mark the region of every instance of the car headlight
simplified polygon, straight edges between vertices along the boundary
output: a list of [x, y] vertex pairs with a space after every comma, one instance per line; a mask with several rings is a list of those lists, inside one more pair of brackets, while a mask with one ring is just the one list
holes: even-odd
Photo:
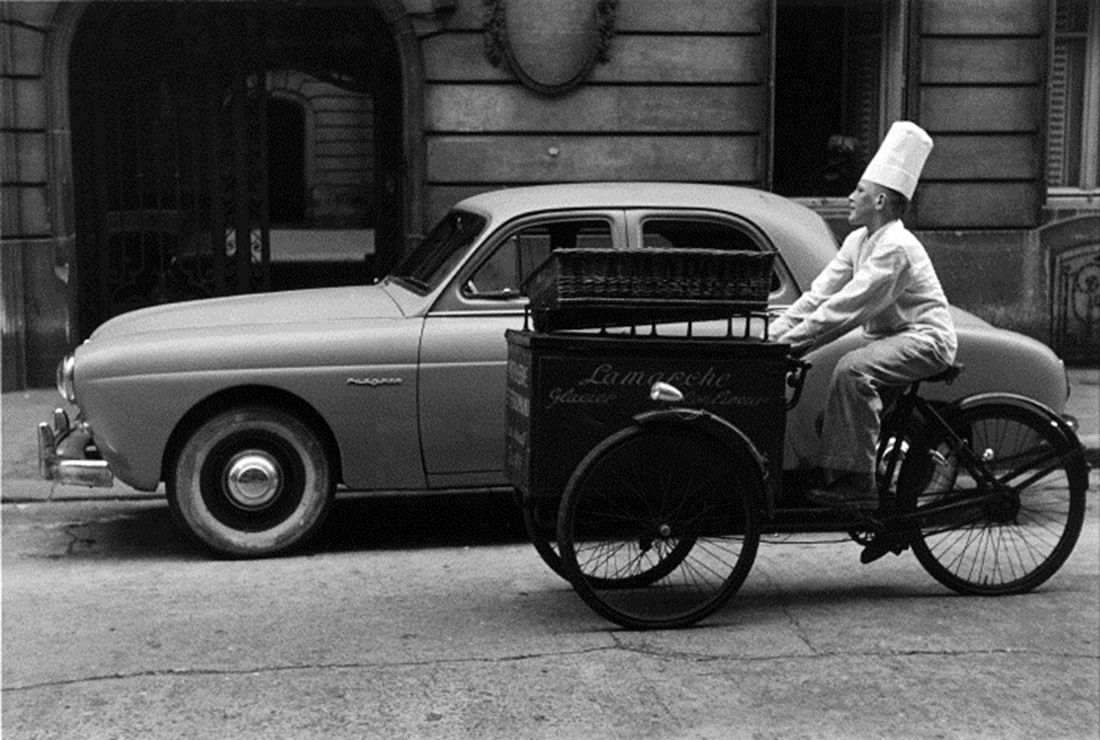
[[75, 388], [74, 384], [75, 364], [75, 355], [69, 354], [64, 357], [58, 365], [56, 373], [56, 380], [57, 388], [61, 396], [67, 401], [71, 403], [75, 403]]

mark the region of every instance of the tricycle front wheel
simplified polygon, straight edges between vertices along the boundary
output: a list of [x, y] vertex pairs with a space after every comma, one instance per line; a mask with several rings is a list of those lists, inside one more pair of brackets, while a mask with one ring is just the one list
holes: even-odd
[[566, 578], [562, 565], [556, 542], [556, 525], [559, 500], [555, 498], [531, 498], [521, 503], [524, 524], [528, 538], [543, 561], [559, 576]]
[[608, 437], [584, 459], [567, 486], [559, 512], [558, 543], [563, 570], [582, 599], [600, 615], [628, 629], [678, 628], [688, 626], [710, 615], [728, 601], [744, 581], [755, 557], [759, 539], [758, 502], [763, 499], [763, 475], [749, 452], [700, 433], [673, 425], [633, 426]]

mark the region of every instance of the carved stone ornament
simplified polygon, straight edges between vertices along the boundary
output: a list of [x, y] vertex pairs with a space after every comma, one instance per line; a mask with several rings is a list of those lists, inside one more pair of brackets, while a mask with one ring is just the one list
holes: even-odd
[[504, 61], [520, 81], [528, 88], [544, 95], [558, 95], [572, 90], [586, 79], [597, 62], [607, 62], [613, 34], [617, 0], [485, 0], [488, 12], [484, 30], [487, 57], [494, 67]]

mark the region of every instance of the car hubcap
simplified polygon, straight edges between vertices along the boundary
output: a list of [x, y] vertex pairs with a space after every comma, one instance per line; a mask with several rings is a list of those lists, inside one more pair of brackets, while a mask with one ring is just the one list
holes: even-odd
[[256, 509], [264, 507], [277, 497], [281, 486], [281, 476], [278, 464], [269, 454], [260, 451], [248, 450], [237, 454], [229, 463], [226, 484], [226, 490], [231, 501], [237, 506], [248, 509]]

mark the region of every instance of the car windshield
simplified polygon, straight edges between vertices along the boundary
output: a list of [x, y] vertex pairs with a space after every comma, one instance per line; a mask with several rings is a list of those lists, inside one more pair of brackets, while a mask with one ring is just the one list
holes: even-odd
[[464, 254], [469, 246], [485, 227], [487, 221], [484, 217], [468, 212], [455, 210], [450, 212], [437, 224], [423, 241], [403, 260], [399, 263], [390, 275], [390, 279], [400, 280], [423, 292], [436, 288]]

